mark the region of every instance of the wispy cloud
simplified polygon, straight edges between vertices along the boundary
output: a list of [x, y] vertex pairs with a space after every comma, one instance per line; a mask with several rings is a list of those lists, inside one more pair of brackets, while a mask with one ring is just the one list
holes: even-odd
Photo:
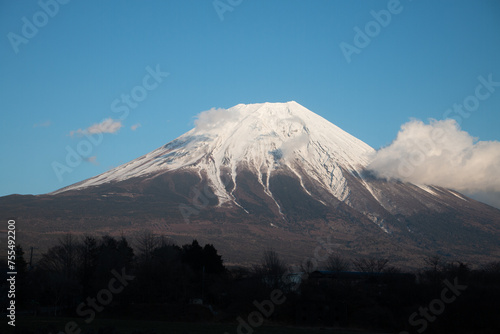
[[303, 133], [299, 135], [288, 140], [283, 143], [280, 149], [281, 149], [283, 156], [285, 159], [293, 155], [294, 150], [299, 149], [307, 145], [310, 139], [308, 134], [307, 133]]
[[227, 124], [227, 122], [239, 121], [240, 113], [236, 111], [231, 111], [226, 109], [220, 108], [213, 108], [209, 110], [199, 113], [196, 117], [194, 123], [197, 130], [210, 130], [219, 128]]
[[134, 131], [138, 128], [142, 126], [140, 125], [142, 124], [138, 123], [136, 124], [135, 124], [130, 127], [132, 131]]
[[39, 123], [35, 123], [33, 126], [33, 128], [42, 127], [48, 127], [53, 123], [49, 120]]
[[81, 136], [85, 134], [111, 133], [115, 133], [123, 126], [120, 120], [115, 120], [108, 118], [100, 122], [93, 125], [86, 129], [79, 129], [75, 131], [70, 131], [70, 136], [74, 137], [75, 136]]
[[84, 160], [91, 163], [95, 165], [99, 165], [99, 161], [98, 163], [97, 158], [96, 156], [91, 156], [87, 158], [84, 158]]
[[439, 121], [433, 120], [428, 124], [415, 120], [402, 125], [396, 139], [387, 147], [378, 150], [369, 168], [379, 177], [392, 178], [419, 184], [429, 184], [454, 189], [493, 205], [500, 207], [500, 141], [480, 141], [461, 129], [455, 120], [448, 120]]

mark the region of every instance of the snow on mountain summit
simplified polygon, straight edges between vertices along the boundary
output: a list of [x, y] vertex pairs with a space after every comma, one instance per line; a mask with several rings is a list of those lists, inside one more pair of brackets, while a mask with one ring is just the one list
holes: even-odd
[[[145, 176], [186, 168], [194, 168], [207, 174], [210, 183], [221, 202], [230, 201], [232, 195], [227, 193], [220, 176], [223, 168], [231, 171], [231, 177], [235, 180], [239, 168], [245, 167], [260, 175], [286, 169], [293, 171], [301, 179], [301, 170], [317, 181], [324, 185], [325, 189], [340, 200], [344, 200], [348, 193], [345, 188], [344, 171], [358, 172], [368, 165], [375, 150], [368, 145], [297, 103], [293, 101], [284, 103], [240, 104], [228, 109], [213, 109], [200, 113], [196, 119], [194, 128], [171, 142], [139, 158], [97, 176], [60, 190], [58, 192], [98, 185], [107, 182], [123, 181], [132, 177]], [[270, 185], [263, 184], [267, 191]]]
[[240, 104], [229, 109], [214, 109], [201, 113], [195, 123], [197, 127], [179, 138], [203, 138], [199, 143], [210, 151], [218, 163], [233, 161], [239, 162], [244, 161], [257, 167], [264, 163], [268, 164], [274, 162], [291, 161], [298, 158], [309, 160], [313, 157], [315, 152], [322, 156], [321, 161], [336, 160], [353, 169], [358, 165], [365, 166], [368, 161], [366, 156], [374, 150], [364, 143], [295, 102], [284, 103]]
[[294, 101], [283, 103], [240, 104], [228, 109], [212, 109], [198, 114], [193, 129], [154, 151], [95, 177], [56, 191], [47, 196], [6, 196], [0, 204], [2, 210], [21, 217], [39, 231], [35, 236], [60, 235], [60, 231], [78, 229], [82, 231], [96, 230], [103, 233], [121, 231], [132, 233], [146, 229], [180, 240], [203, 239], [227, 247], [227, 253], [238, 257], [247, 252], [250, 261], [259, 261], [255, 257], [263, 248], [279, 246], [283, 254], [297, 254], [298, 261], [318, 246], [318, 240], [328, 235], [344, 254], [353, 256], [373, 254], [377, 256], [401, 258], [405, 253], [412, 257], [414, 264], [422, 253], [444, 253], [457, 257], [468, 254], [473, 262], [485, 254], [492, 260], [499, 255], [500, 214], [498, 210], [468, 198], [455, 191], [433, 185], [420, 185], [376, 177], [368, 169], [376, 150]]

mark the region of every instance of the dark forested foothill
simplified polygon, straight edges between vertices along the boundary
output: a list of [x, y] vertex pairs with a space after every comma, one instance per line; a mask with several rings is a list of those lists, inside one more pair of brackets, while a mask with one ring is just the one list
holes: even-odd
[[[21, 245], [16, 248], [18, 269], [16, 305], [18, 314], [44, 318], [48, 317], [70, 319], [82, 324], [92, 324], [94, 319], [129, 319], [174, 322], [202, 322], [235, 324], [252, 330], [264, 323], [308, 327], [354, 328], [379, 331], [419, 333], [497, 333], [500, 329], [497, 318], [500, 307], [500, 262], [478, 265], [447, 261], [437, 255], [423, 259], [421, 270], [407, 273], [392, 266], [387, 258], [346, 258], [336, 253], [319, 265], [307, 261], [298, 269], [292, 270], [273, 249], [264, 251], [261, 262], [250, 267], [225, 267], [222, 257], [212, 244], [200, 245], [197, 240], [178, 246], [165, 237], [146, 232], [129, 242], [126, 237], [98, 236], [87, 235], [83, 237], [64, 236], [35, 263], [27, 262]], [[4, 276], [0, 287], [2, 308], [7, 308], [7, 284]]]

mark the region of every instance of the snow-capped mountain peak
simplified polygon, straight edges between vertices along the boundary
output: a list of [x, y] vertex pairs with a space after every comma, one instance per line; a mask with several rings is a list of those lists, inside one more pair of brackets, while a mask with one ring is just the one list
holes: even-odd
[[[294, 101], [283, 103], [240, 104], [228, 109], [213, 109], [200, 113], [195, 122], [195, 128], [165, 145], [137, 159], [92, 178], [61, 190], [64, 191], [98, 185], [106, 182], [121, 181], [134, 177], [161, 173], [186, 168], [194, 168], [207, 174], [209, 181], [221, 203], [232, 200], [231, 194], [227, 192], [225, 183], [220, 177], [222, 168], [230, 171], [234, 183], [239, 169], [245, 167], [262, 176], [263, 173], [269, 175], [279, 170], [288, 169], [302, 178], [304, 172], [324, 186], [326, 190], [340, 200], [345, 200], [349, 193], [342, 174], [346, 171], [359, 172], [369, 163], [370, 157], [374, 152], [373, 148]], [[269, 185], [262, 182], [265, 189], [269, 192]]]
[[[227, 253], [252, 259], [266, 246], [278, 246], [285, 254], [294, 253], [300, 260], [318, 246], [318, 237], [329, 235], [349, 254], [388, 256], [404, 253], [416, 263], [423, 252], [449, 254], [460, 258], [467, 253], [471, 262], [485, 255], [491, 259], [499, 256], [498, 245], [500, 238], [500, 211], [450, 190], [430, 185], [417, 185], [374, 176], [366, 169], [374, 152], [371, 147], [314, 113], [294, 102], [281, 103], [240, 104], [228, 109], [213, 109], [199, 114], [193, 129], [154, 151], [95, 177], [37, 198], [8, 196], [1, 203], [3, 212], [17, 213], [26, 222], [35, 211], [32, 227], [40, 228], [44, 238], [47, 231], [57, 236], [70, 225], [75, 229], [114, 232], [124, 229], [134, 233], [145, 228], [177, 238], [208, 238], [227, 248]], [[44, 218], [47, 228], [40, 225], [40, 217]]]

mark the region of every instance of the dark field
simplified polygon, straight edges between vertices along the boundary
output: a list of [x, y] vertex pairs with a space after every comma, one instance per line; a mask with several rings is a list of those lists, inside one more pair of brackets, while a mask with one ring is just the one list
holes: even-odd
[[[97, 334], [218, 333], [222, 334], [283, 333], [436, 333], [499, 333], [498, 311], [500, 307], [500, 263], [496, 262], [478, 268], [458, 261], [449, 262], [438, 256], [425, 258], [425, 267], [418, 271], [406, 272], [390, 264], [387, 258], [345, 258], [332, 253], [321, 267], [309, 260], [298, 267], [290, 267], [272, 250], [264, 250], [261, 263], [252, 267], [225, 267], [221, 256], [213, 245], [207, 244], [203, 247], [195, 240], [190, 244], [177, 246], [147, 233], [140, 238], [136, 249], [132, 248], [125, 238], [117, 239], [111, 237], [75, 239], [69, 236], [43, 254], [42, 259], [31, 266], [24, 260], [22, 247], [16, 247], [18, 273], [14, 285], [6, 275], [0, 278], [2, 320], [0, 333], [37, 334]], [[15, 329], [7, 324], [15, 316]], [[15, 309], [8, 309], [14, 299]], [[2, 272], [9, 271], [5, 262]]]
[[[237, 329], [238, 323], [227, 323], [223, 324], [211, 323], [196, 323], [174, 322], [150, 321], [143, 321], [116, 319], [96, 319], [89, 325], [83, 325], [80, 319], [79, 324], [83, 334], [87, 330], [93, 330], [97, 333], [130, 334], [137, 333], [159, 334], [163, 333], [182, 334], [211, 334], [238, 333]], [[38, 330], [55, 330], [54, 334], [63, 329], [68, 322], [78, 320], [73, 318], [55, 317], [30, 317], [19, 317], [17, 321], [16, 330], [19, 333], [37, 333]], [[258, 334], [304, 334], [313, 333], [360, 334], [368, 334], [374, 332], [368, 332], [355, 330], [337, 329], [324, 327], [318, 328], [298, 327], [271, 325], [262, 325], [261, 327], [254, 329], [253, 333]], [[0, 326], [2, 333], [9, 329], [5, 321]]]

